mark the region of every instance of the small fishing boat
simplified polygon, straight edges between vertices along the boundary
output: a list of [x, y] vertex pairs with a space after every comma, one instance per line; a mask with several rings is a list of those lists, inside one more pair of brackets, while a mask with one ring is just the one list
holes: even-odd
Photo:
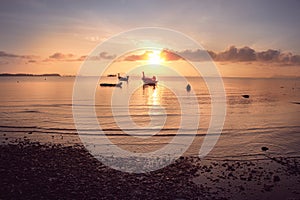
[[155, 86], [156, 85], [158, 81], [157, 81], [155, 76], [151, 77], [153, 78], [147, 77], [145, 75], [143, 71], [142, 74], [142, 79], [144, 83], [144, 85], [148, 85]]
[[115, 84], [113, 83], [100, 83], [100, 86], [103, 87], [120, 87], [121, 89], [122, 85], [122, 82], [120, 82]]
[[120, 81], [124, 81], [128, 82], [129, 76], [124, 77], [120, 76], [119, 72], [118, 75], [119, 82]]
[[107, 77], [116, 77], [118, 75], [114, 74], [108, 74]]

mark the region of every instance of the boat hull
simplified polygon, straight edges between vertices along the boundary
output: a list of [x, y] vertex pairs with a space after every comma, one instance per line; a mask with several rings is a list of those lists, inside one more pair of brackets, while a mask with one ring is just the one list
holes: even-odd
[[122, 87], [122, 83], [112, 84], [114, 83], [101, 83], [100, 86], [103, 87]]

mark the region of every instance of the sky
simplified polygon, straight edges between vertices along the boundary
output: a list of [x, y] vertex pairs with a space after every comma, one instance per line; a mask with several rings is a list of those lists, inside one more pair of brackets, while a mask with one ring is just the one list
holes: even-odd
[[[300, 32], [300, 1], [294, 0], [279, 1], [275, 0], [253, 0], [249, 1], [233, 0], [189, 0], [185, 1], [177, 0], [154, 1], [130, 0], [103, 1], [99, 0], [82, 1], [76, 0], [30, 0], [26, 1], [18, 0], [2, 0], [0, 8], [0, 73], [56, 73], [72, 75], [76, 74], [83, 61], [97, 45], [113, 36], [122, 32], [141, 27], [157, 27], [173, 29], [186, 35], [201, 44], [204, 49], [208, 51], [218, 67], [222, 75], [227, 76], [260, 77], [281, 76], [300, 76], [300, 42], [299, 38]], [[196, 60], [201, 53], [200, 49], [173, 49], [175, 53], [182, 53], [190, 59]], [[111, 58], [116, 52], [99, 52], [99, 60]], [[125, 65], [131, 65], [139, 60], [133, 60]], [[132, 52], [139, 55], [146, 52]], [[126, 68], [119, 70], [126, 73]]]

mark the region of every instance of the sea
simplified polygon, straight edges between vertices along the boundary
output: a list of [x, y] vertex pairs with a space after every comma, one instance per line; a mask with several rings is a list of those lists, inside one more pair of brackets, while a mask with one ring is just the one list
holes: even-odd
[[[87, 95], [83, 92], [80, 98], [83, 102], [74, 101], [74, 85], [76, 77], [36, 76], [38, 77], [0, 77], [0, 141], [2, 145], [27, 140], [50, 144], [74, 145], [81, 144], [82, 138], [77, 135], [84, 135], [84, 138], [90, 138], [91, 145], [96, 145], [101, 138], [105, 138], [106, 145], [115, 145], [128, 152], [148, 152], [155, 151], [169, 145], [174, 149], [179, 149], [187, 137], [194, 138], [182, 155], [197, 156], [206, 137], [214, 137], [216, 141], [211, 150], [206, 156], [207, 159], [226, 159], [249, 160], [263, 157], [266, 152], [262, 151], [262, 147], [267, 147], [267, 153], [273, 156], [300, 157], [300, 78], [222, 78], [225, 97], [220, 100], [225, 108], [224, 124], [220, 132], [208, 133], [209, 127], [216, 123], [211, 119], [219, 113], [211, 112], [214, 101], [206, 81], [200, 77], [159, 77], [157, 86], [144, 86], [140, 77], [130, 76], [128, 82], [123, 82], [121, 87], [101, 87], [98, 83], [118, 83], [117, 77], [103, 77], [97, 78], [81, 77], [81, 80], [94, 84], [92, 97]], [[78, 120], [78, 115], [73, 113], [79, 111], [85, 120]], [[88, 122], [97, 120], [98, 128]], [[190, 84], [192, 90], [188, 92], [185, 87]], [[167, 155], [171, 152], [166, 151], [162, 152]], [[84, 113], [93, 110], [92, 114]], [[175, 136], [180, 139], [173, 140]]]

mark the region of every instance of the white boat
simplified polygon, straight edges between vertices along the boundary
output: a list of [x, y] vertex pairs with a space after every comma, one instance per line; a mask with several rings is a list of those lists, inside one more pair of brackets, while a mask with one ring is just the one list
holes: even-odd
[[157, 81], [155, 76], [151, 77], [153, 78], [147, 77], [145, 76], [144, 72], [142, 72], [143, 76], [142, 75], [142, 79], [144, 83], [144, 85], [156, 85], [158, 81]]

